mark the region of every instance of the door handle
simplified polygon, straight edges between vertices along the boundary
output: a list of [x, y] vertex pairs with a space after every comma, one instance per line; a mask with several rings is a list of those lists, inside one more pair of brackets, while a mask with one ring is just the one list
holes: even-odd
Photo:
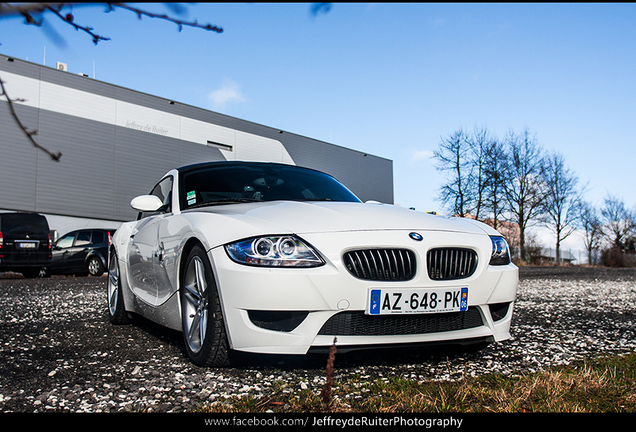
[[155, 252], [155, 257], [156, 257], [160, 260], [158, 261], [163, 261], [164, 257], [164, 246], [163, 242], [160, 242], [159, 247], [160, 248], [156, 251]]

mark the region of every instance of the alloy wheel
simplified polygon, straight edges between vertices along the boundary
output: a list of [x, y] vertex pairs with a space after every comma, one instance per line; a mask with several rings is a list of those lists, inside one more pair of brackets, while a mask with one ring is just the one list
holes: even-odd
[[208, 299], [207, 290], [208, 286], [206, 278], [204, 265], [201, 259], [196, 255], [190, 262], [186, 270], [184, 282], [184, 319], [186, 340], [192, 353], [198, 353], [201, 349], [205, 341], [207, 328], [208, 314]]
[[119, 268], [116, 255], [112, 254], [110, 258], [109, 264], [108, 281], [108, 302], [109, 310], [112, 317], [116, 314], [118, 302], [119, 292]]

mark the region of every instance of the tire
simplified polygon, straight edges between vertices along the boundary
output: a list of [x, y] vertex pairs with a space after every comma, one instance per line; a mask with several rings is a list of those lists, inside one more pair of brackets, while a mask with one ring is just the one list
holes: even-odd
[[33, 278], [38, 278], [40, 275], [40, 268], [29, 268], [31, 269], [26, 269], [21, 271], [22, 274], [24, 278], [32, 279]]
[[41, 269], [39, 273], [39, 277], [44, 278], [50, 278], [51, 276], [51, 271], [50, 267], [45, 267]]
[[114, 324], [126, 324], [129, 322], [127, 313], [124, 306], [120, 276], [118, 259], [115, 250], [110, 255], [109, 264], [107, 290], [108, 312], [110, 322]]
[[96, 277], [101, 276], [104, 272], [104, 267], [101, 261], [98, 256], [92, 256], [94, 257], [90, 257], [87, 263], [87, 267], [89, 275], [96, 276]]
[[204, 367], [223, 367], [229, 365], [229, 346], [218, 292], [209, 261], [203, 249], [199, 246], [195, 246], [189, 254], [180, 276], [180, 293], [182, 320], [182, 326], [184, 341], [189, 358], [194, 364]]

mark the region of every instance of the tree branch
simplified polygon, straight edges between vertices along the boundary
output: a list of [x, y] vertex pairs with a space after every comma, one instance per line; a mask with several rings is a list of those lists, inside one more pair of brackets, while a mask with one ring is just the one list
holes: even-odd
[[199, 24], [196, 20], [192, 22], [185, 22], [171, 17], [165, 14], [156, 14], [152, 13], [136, 8], [130, 6], [124, 3], [107, 3], [111, 9], [111, 10], [115, 7], [117, 7], [134, 12], [141, 20], [143, 15], [152, 18], [156, 18], [168, 21], [174, 23], [178, 26], [179, 31], [181, 31], [183, 26], [188, 26], [202, 29], [218, 33], [222, 33], [223, 29], [219, 27], [209, 24]]
[[[71, 26], [76, 30], [84, 32], [91, 36], [95, 44], [104, 41], [110, 40], [110, 38], [104, 37], [95, 33], [93, 28], [88, 26], [83, 26], [75, 23], [73, 14], [69, 12], [65, 14], [61, 10], [66, 7], [72, 7], [74, 3], [36, 3], [22, 4], [0, 3], [0, 16], [5, 15], [19, 15], [24, 16], [26, 24], [41, 26], [44, 19], [42, 16], [38, 20], [34, 15], [42, 14], [48, 11], [52, 13], [65, 23]], [[120, 8], [135, 13], [140, 20], [144, 16], [151, 18], [155, 18], [171, 22], [178, 26], [180, 32], [184, 26], [188, 26], [218, 33], [223, 33], [223, 28], [209, 24], [200, 24], [195, 20], [191, 22], [183, 21], [172, 17], [166, 14], [156, 14], [145, 10], [130, 6], [125, 3], [104, 3], [107, 7], [107, 12], [111, 12], [116, 8]]]
[[44, 9], [49, 11], [60, 18], [61, 20], [75, 28], [75, 30], [79, 30], [83, 31], [91, 36], [95, 45], [102, 40], [106, 41], [111, 39], [95, 34], [92, 27], [84, 26], [79, 25], [74, 22], [74, 17], [71, 13], [67, 13], [64, 17], [60, 11], [64, 6], [64, 4], [60, 4], [57, 8], [50, 6], [45, 6]]
[[19, 101], [17, 102], [24, 101], [20, 99], [12, 100], [7, 93], [3, 82], [0, 78], [0, 87], [1, 91], [0, 96], [4, 96], [6, 98], [12, 116], [18, 125], [23, 131], [27, 137], [35, 147], [43, 151], [49, 155], [53, 161], [59, 162], [61, 158], [62, 152], [54, 153], [42, 146], [32, 137], [37, 134], [37, 130], [30, 130], [25, 127], [20, 120], [15, 110], [14, 105], [14, 101]]
[[[0, 3], [0, 16], [21, 15], [25, 20], [25, 24], [39, 26], [43, 25], [44, 19], [43, 15], [37, 18], [33, 15], [41, 15], [48, 11], [52, 13], [65, 23], [71, 26], [77, 31], [82, 31], [90, 35], [95, 45], [102, 41], [107, 41], [111, 39], [95, 33], [92, 27], [84, 26], [75, 23], [73, 13], [63, 13], [62, 9], [69, 6], [72, 10], [73, 3], [22, 3], [18, 4], [6, 3]], [[182, 21], [164, 14], [156, 14], [138, 8], [132, 7], [124, 3], [106, 3], [108, 12], [113, 11], [116, 7], [133, 12], [141, 19], [145, 16], [171, 22], [177, 25], [180, 32], [184, 26], [193, 27], [222, 34], [222, 28], [208, 24], [198, 24], [197, 20], [190, 22]], [[23, 125], [15, 111], [14, 102], [23, 101], [19, 99], [13, 100], [7, 95], [4, 83], [0, 78], [1, 91], [0, 95], [6, 98], [12, 116], [32, 144], [37, 148], [45, 152], [55, 161], [60, 161], [62, 153], [53, 153], [39, 144], [34, 138], [38, 130], [29, 130]], [[179, 13], [175, 5], [171, 8]]]

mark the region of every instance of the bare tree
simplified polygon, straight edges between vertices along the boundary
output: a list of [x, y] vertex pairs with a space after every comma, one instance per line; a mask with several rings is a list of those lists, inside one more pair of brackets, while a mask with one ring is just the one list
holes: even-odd
[[505, 140], [506, 149], [508, 156], [506, 170], [507, 179], [503, 184], [509, 213], [511, 221], [519, 225], [519, 246], [521, 259], [526, 260], [525, 237], [527, 228], [533, 224], [543, 212], [546, 193], [544, 181], [544, 158], [543, 151], [528, 129], [524, 129], [520, 135], [510, 131]]
[[598, 209], [587, 202], [581, 201], [578, 207], [578, 219], [577, 217], [578, 226], [583, 230], [584, 236], [584, 245], [588, 254], [588, 263], [593, 265], [596, 261], [594, 255], [600, 248], [603, 237], [603, 224]]
[[442, 139], [438, 149], [434, 152], [434, 156], [437, 160], [437, 170], [443, 172], [447, 172], [450, 180], [442, 186], [439, 191], [439, 199], [452, 213], [461, 217], [465, 217], [469, 212], [469, 208], [471, 204], [471, 198], [469, 192], [469, 182], [471, 166], [470, 151], [470, 147], [465, 133], [461, 128], [450, 135]]
[[469, 201], [472, 205], [470, 210], [475, 218], [479, 220], [482, 216], [482, 212], [484, 207], [485, 196], [489, 183], [489, 179], [487, 171], [488, 153], [491, 149], [494, 139], [485, 127], [475, 127], [472, 135], [467, 138], [468, 144], [470, 149], [469, 174], [467, 189], [468, 191]]
[[624, 251], [629, 237], [633, 235], [636, 227], [636, 217], [635, 212], [628, 209], [625, 205], [623, 200], [608, 193], [604, 200], [604, 205], [601, 210], [602, 219], [605, 227], [604, 232], [607, 240], [611, 246], [619, 250]]
[[442, 186], [439, 192], [439, 198], [455, 215], [463, 217], [470, 216], [480, 220], [484, 213], [488, 188], [493, 185], [488, 171], [493, 149], [493, 145], [496, 141], [485, 127], [475, 127], [471, 135], [460, 129], [442, 140], [435, 154], [437, 161], [437, 169], [448, 174], [449, 182]]
[[487, 141], [486, 149], [483, 155], [484, 162], [483, 163], [484, 182], [483, 203], [484, 213], [489, 214], [494, 229], [498, 229], [499, 222], [502, 220], [506, 208], [504, 184], [506, 181], [506, 164], [507, 156], [503, 144], [499, 139], [492, 138]]
[[439, 198], [455, 215], [464, 216], [469, 215], [479, 220], [485, 220], [496, 229], [502, 220], [507, 207], [505, 197], [504, 183], [507, 177], [507, 154], [502, 141], [493, 136], [485, 127], [475, 127], [471, 135], [460, 129], [443, 139], [435, 155], [438, 162], [437, 167], [439, 171], [448, 173], [449, 181], [440, 188]]
[[546, 159], [544, 174], [544, 183], [546, 188], [546, 192], [544, 203], [544, 217], [545, 225], [556, 235], [556, 253], [555, 258], [558, 265], [561, 258], [560, 252], [561, 242], [571, 235], [576, 229], [575, 223], [577, 218], [577, 207], [580, 200], [581, 193], [578, 189], [578, 178], [570, 169], [566, 167], [563, 155], [553, 151]]

